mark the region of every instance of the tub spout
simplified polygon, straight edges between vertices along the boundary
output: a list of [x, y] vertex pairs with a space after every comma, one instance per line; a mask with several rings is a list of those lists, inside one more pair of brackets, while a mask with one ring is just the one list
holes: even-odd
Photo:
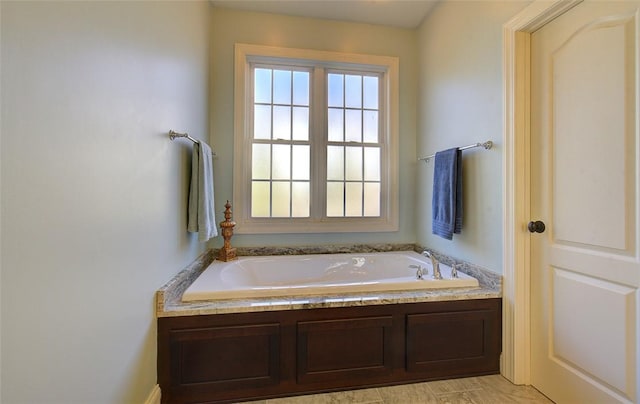
[[439, 266], [439, 261], [434, 257], [432, 253], [427, 250], [422, 251], [422, 255], [428, 258], [430, 258], [432, 264], [433, 270], [433, 278], [438, 280], [442, 279], [442, 277]]

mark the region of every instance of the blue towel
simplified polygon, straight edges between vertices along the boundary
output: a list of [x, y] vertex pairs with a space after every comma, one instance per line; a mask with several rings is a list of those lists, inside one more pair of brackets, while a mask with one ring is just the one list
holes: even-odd
[[462, 229], [463, 207], [463, 193], [462, 189], [463, 185], [462, 176], [462, 151], [458, 149], [457, 151], [456, 162], [457, 166], [456, 173], [457, 177], [456, 182], [456, 204], [455, 219], [454, 234], [460, 234]]
[[214, 189], [213, 176], [212, 153], [211, 148], [204, 142], [194, 143], [192, 158], [192, 168], [189, 199], [188, 214], [188, 232], [198, 232], [198, 237], [200, 242], [204, 242], [218, 235], [215, 216], [214, 201]]
[[451, 241], [454, 233], [459, 234], [462, 228], [462, 160], [461, 151], [457, 148], [453, 148], [441, 152], [437, 152], [435, 156], [433, 189], [432, 202], [432, 233]]

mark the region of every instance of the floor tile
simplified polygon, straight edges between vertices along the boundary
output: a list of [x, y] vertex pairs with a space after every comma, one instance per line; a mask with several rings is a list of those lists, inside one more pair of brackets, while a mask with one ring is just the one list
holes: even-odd
[[438, 395], [450, 393], [481, 389], [482, 387], [474, 376], [470, 378], [453, 379], [429, 382], [429, 386], [434, 394]]
[[412, 384], [393, 386], [381, 388], [378, 389], [385, 404], [398, 404], [421, 403], [439, 403], [438, 399], [432, 392], [427, 383], [415, 383]]
[[469, 393], [480, 393], [481, 395], [481, 390], [477, 390], [469, 392], [458, 392], [443, 394], [437, 396], [439, 404], [476, 404], [472, 397], [473, 395]]
[[486, 376], [417, 383], [385, 387], [354, 390], [339, 392], [299, 396], [250, 402], [252, 404], [524, 404], [553, 404], [546, 397], [530, 386], [516, 386], [500, 375]]
[[500, 399], [501, 401], [506, 403], [510, 402], [519, 403], [553, 403], [534, 388], [530, 386], [516, 386], [500, 375], [484, 376], [476, 378], [476, 382], [482, 387], [484, 400], [479, 403], [493, 403], [496, 399]]
[[330, 393], [290, 397], [277, 399], [267, 400], [266, 404], [340, 404], [344, 403], [357, 404], [365, 404], [382, 403], [382, 399], [377, 388], [371, 388], [369, 389], [351, 390], [347, 391]]

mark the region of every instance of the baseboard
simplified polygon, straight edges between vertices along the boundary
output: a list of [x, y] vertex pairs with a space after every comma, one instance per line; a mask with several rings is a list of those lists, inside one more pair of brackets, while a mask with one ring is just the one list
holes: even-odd
[[161, 392], [160, 388], [158, 384], [156, 384], [144, 402], [144, 404], [161, 404]]

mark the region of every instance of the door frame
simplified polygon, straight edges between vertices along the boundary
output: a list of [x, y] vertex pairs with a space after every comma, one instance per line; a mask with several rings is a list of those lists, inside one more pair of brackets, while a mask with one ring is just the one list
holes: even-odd
[[501, 362], [501, 374], [515, 384], [530, 384], [530, 344], [530, 234], [525, 226], [530, 219], [530, 202], [528, 194], [530, 189], [530, 50], [531, 34], [555, 18], [582, 2], [584, 0], [536, 0], [503, 25], [503, 89], [504, 93], [503, 128], [504, 155], [503, 164], [503, 203], [504, 209], [503, 230], [503, 348]]

